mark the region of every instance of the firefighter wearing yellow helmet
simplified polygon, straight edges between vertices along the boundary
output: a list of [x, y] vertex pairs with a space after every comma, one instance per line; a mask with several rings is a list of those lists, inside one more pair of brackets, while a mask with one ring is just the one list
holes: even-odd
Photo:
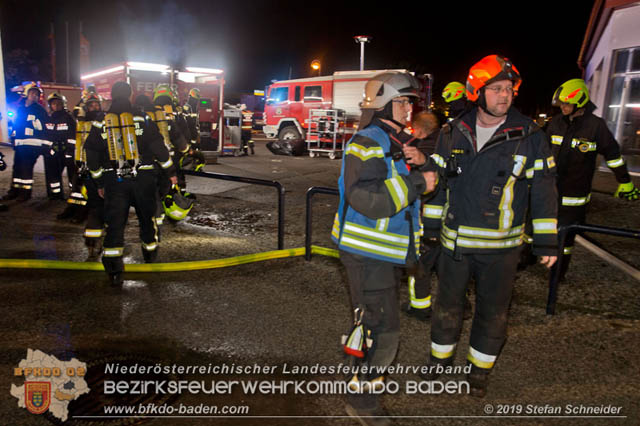
[[[565, 226], [575, 223], [584, 223], [591, 196], [592, 181], [597, 164], [597, 154], [603, 155], [607, 165], [614, 174], [619, 185], [614, 196], [631, 201], [637, 200], [640, 196], [640, 191], [634, 186], [616, 140], [609, 130], [604, 120], [593, 113], [596, 107], [590, 100], [589, 91], [583, 79], [571, 79], [562, 84], [555, 92], [552, 99], [552, 105], [560, 108], [561, 113], [553, 117], [549, 124], [547, 131], [558, 170], [558, 178], [557, 183], [559, 200], [558, 225]], [[575, 235], [567, 235], [561, 265], [561, 276], [563, 279], [570, 262]]]
[[442, 96], [447, 105], [447, 117], [451, 120], [456, 117], [465, 110], [467, 104], [465, 87], [461, 82], [453, 81], [446, 85], [442, 92]]
[[[186, 120], [179, 117], [176, 110], [177, 100], [176, 94], [172, 89], [169, 84], [160, 84], [154, 89], [153, 102], [155, 108], [153, 112], [147, 113], [153, 116], [173, 161], [176, 166], [176, 171], [178, 178], [178, 183], [184, 185], [184, 176], [180, 171], [180, 164], [183, 157], [188, 153], [189, 147], [185, 134], [188, 130]], [[172, 186], [167, 175], [158, 169], [158, 176], [157, 185], [158, 195], [155, 218], [156, 224], [158, 226], [162, 225], [165, 217], [165, 210], [163, 205], [163, 201], [170, 191]]]
[[198, 171], [202, 170], [205, 165], [205, 158], [201, 151], [200, 141], [199, 107], [201, 100], [201, 91], [197, 88], [192, 88], [188, 93], [188, 98], [183, 108], [188, 127], [189, 135], [189, 154], [183, 158], [182, 168]]

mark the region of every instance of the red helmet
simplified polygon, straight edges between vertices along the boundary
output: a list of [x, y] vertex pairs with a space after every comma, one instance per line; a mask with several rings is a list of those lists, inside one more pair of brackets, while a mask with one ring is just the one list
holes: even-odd
[[505, 80], [511, 80], [513, 83], [514, 96], [516, 95], [521, 84], [521, 78], [517, 69], [508, 58], [497, 55], [488, 55], [470, 68], [466, 84], [466, 89], [467, 99], [472, 102], [477, 101], [480, 95], [481, 88], [496, 81]]

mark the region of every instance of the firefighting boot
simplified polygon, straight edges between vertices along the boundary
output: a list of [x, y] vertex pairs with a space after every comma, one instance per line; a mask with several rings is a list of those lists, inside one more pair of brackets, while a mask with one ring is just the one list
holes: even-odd
[[31, 190], [24, 189], [20, 189], [16, 198], [16, 202], [17, 201], [21, 202], [29, 200], [31, 197]]
[[116, 273], [113, 273], [109, 274], [109, 278], [111, 286], [116, 287], [120, 287], [123, 283], [123, 279], [121, 271]]
[[432, 311], [431, 307], [422, 308], [418, 308], [411, 306], [410, 302], [405, 302], [401, 307], [402, 311], [406, 314], [421, 321], [429, 323], [431, 317]]
[[74, 216], [76, 208], [76, 205], [72, 204], [68, 204], [63, 212], [57, 215], [56, 219], [60, 220], [64, 220], [69, 219]]
[[470, 386], [470, 395], [479, 398], [484, 398], [486, 394], [487, 390], [488, 382], [488, 373], [476, 372], [472, 372], [467, 375], [467, 380]]
[[438, 358], [429, 353], [429, 357], [427, 363], [420, 370], [418, 374], [423, 380], [428, 381], [433, 381], [438, 379], [444, 372], [446, 368], [452, 365], [454, 357], [454, 355], [444, 359]]
[[18, 189], [14, 188], [12, 188], [0, 199], [3, 201], [8, 201], [15, 200], [18, 196], [19, 194]]
[[142, 253], [144, 258], [145, 263], [156, 263], [158, 254], [158, 249], [151, 251], [146, 250], [142, 249]]
[[76, 224], [80, 224], [85, 222], [88, 216], [88, 209], [84, 206], [77, 206], [77, 207], [73, 216], [70, 221], [71, 223]]
[[85, 244], [88, 249], [88, 254], [87, 261], [97, 261], [101, 251], [101, 246], [99, 238], [85, 238]]

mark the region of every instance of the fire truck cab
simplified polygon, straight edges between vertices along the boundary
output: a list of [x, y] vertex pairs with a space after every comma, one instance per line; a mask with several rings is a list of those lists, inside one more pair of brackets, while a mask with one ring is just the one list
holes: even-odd
[[[405, 70], [371, 70], [369, 71], [348, 71], [336, 72], [330, 76], [308, 78], [280, 81], [275, 82], [267, 88], [267, 97], [265, 105], [263, 131], [267, 137], [273, 138], [277, 137], [281, 140], [301, 138], [305, 138], [309, 127], [310, 110], [342, 110], [346, 115], [346, 123], [356, 127], [360, 114], [359, 104], [362, 99], [365, 84], [369, 79], [378, 74], [389, 71], [407, 71]], [[418, 109], [426, 109], [430, 102], [430, 77], [420, 76], [419, 80], [423, 82], [423, 96], [417, 106]]]

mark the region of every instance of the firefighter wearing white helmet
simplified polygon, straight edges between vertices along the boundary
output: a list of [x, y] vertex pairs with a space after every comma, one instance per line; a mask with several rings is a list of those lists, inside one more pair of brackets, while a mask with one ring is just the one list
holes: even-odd
[[47, 154], [53, 157], [50, 174], [53, 178], [48, 182], [49, 190], [49, 197], [55, 199], [64, 199], [64, 191], [62, 187], [62, 174], [66, 165], [69, 185], [75, 180], [76, 168], [73, 159], [73, 155], [75, 147], [75, 141], [76, 123], [73, 117], [66, 109], [66, 98], [58, 92], [52, 92], [47, 98], [50, 111], [50, 115], [46, 124], [47, 134], [47, 139], [52, 142], [51, 151]]
[[[583, 79], [572, 79], [562, 84], [556, 91], [552, 99], [552, 105], [559, 107], [562, 113], [553, 117], [546, 131], [551, 141], [552, 150], [558, 169], [558, 177], [557, 181], [559, 206], [558, 211], [558, 226], [565, 226], [575, 223], [584, 223], [591, 196], [591, 187], [598, 154], [603, 155], [607, 165], [613, 173], [619, 185], [614, 196], [631, 201], [638, 200], [640, 192], [632, 182], [617, 142], [603, 119], [593, 114], [596, 107], [590, 100], [589, 92]], [[561, 265], [561, 279], [563, 279], [570, 262], [575, 235], [567, 235]]]
[[352, 332], [343, 339], [344, 349], [354, 363], [376, 367], [376, 374], [356, 374], [348, 378], [350, 389], [365, 391], [347, 394], [347, 413], [368, 424], [385, 424], [385, 419], [368, 417], [377, 415], [381, 409], [377, 396], [369, 391], [381, 385], [385, 370], [395, 358], [399, 340], [399, 316], [397, 303], [395, 267], [416, 265], [421, 229], [419, 195], [433, 189], [436, 175], [423, 173], [415, 168], [409, 171], [401, 149], [402, 129], [408, 122], [412, 109], [412, 101], [418, 98], [419, 83], [407, 72], [387, 72], [375, 76], [366, 83], [361, 107], [362, 117], [359, 130], [345, 147], [341, 173], [338, 183], [340, 194], [340, 203], [332, 231], [332, 239], [338, 244], [341, 260], [346, 269], [349, 283], [352, 307], [355, 313], [355, 323]]

